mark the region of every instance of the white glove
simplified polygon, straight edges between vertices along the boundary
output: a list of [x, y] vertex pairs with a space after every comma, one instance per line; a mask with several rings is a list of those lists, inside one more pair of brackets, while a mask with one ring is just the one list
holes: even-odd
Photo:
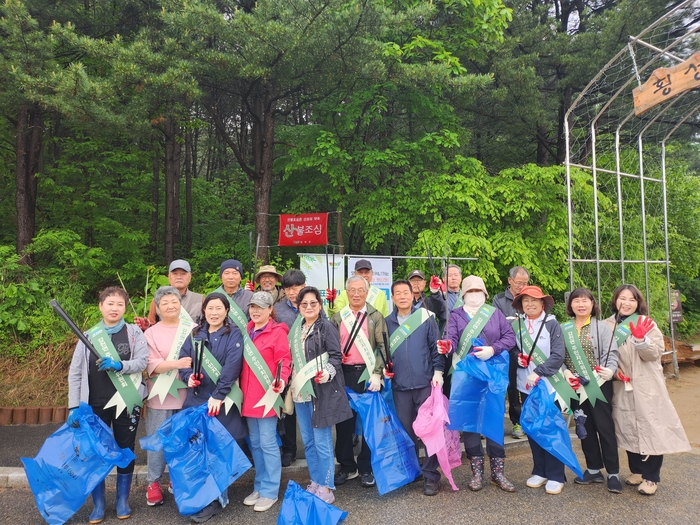
[[319, 377], [318, 384], [322, 384], [327, 383], [330, 379], [330, 375], [328, 371], [324, 369]]
[[373, 392], [377, 392], [380, 391], [382, 382], [381, 380], [381, 376], [379, 374], [375, 374], [373, 373], [370, 378], [370, 385], [368, 386], [368, 390]]
[[444, 383], [443, 375], [443, 371], [436, 370], [434, 373], [432, 381], [432, 386], [442, 387]]
[[605, 367], [599, 366], [600, 367], [596, 367], [596, 371], [604, 381], [608, 381], [612, 379], [613, 375], [613, 373], [611, 369]]
[[538, 374], [533, 371], [527, 376], [526, 381], [526, 388], [528, 389], [535, 386], [540, 377]]
[[480, 347], [474, 347], [474, 351], [473, 354], [479, 359], [483, 361], [490, 359], [494, 355], [494, 351], [493, 347], [489, 346], [482, 346]]
[[565, 379], [566, 379], [568, 383], [570, 379], [574, 378], [574, 375], [570, 370], [566, 369], [563, 371], [563, 375]]
[[282, 379], [281, 378], [278, 382], [274, 381], [273, 380], [272, 386], [272, 390], [276, 393], [281, 393], [284, 389], [286, 382]]

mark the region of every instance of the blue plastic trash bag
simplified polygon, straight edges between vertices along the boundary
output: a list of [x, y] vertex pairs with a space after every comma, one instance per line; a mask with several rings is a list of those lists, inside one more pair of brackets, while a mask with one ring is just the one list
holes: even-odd
[[89, 405], [82, 402], [78, 408], [79, 429], [64, 424], [46, 440], [35, 458], [21, 458], [30, 487], [34, 495], [38, 509], [44, 519], [51, 525], [61, 525], [81, 508], [87, 498], [96, 486], [105, 479], [108, 474], [115, 466], [126, 467], [136, 458], [132, 450], [120, 448], [115, 441], [111, 430], [100, 418], [95, 415]]
[[504, 441], [504, 428], [505, 398], [508, 385], [508, 377], [509, 355], [505, 351], [485, 361], [480, 360], [470, 352], [456, 366], [452, 378], [448, 415], [451, 423], [447, 425], [448, 429], [479, 433], [502, 445]]
[[363, 424], [363, 435], [372, 453], [372, 467], [379, 494], [382, 495], [414, 481], [421, 473], [420, 467], [413, 442], [401, 425], [397, 417], [388, 407], [382, 396], [379, 392], [366, 392], [362, 394], [358, 394], [345, 387], [352, 408], [361, 416]]
[[163, 449], [165, 459], [168, 466], [176, 503], [181, 514], [186, 515], [194, 514], [219, 497], [229, 486], [252, 466], [250, 462], [231, 435], [216, 417], [207, 416], [208, 406], [205, 404], [183, 410], [165, 420], [156, 433], [140, 440], [141, 447], [145, 450], [157, 451]]
[[295, 481], [289, 480], [277, 521], [277, 525], [335, 525], [346, 518], [348, 513], [337, 508], [327, 503], [303, 489]]
[[559, 408], [554, 404], [555, 392], [549, 393], [545, 381], [539, 381], [523, 404], [520, 420], [523, 430], [529, 439], [533, 439], [538, 445], [561, 461], [580, 477], [583, 477], [583, 472], [573, 451], [566, 423]]
[[381, 391], [382, 396], [387, 404], [390, 410], [396, 415], [396, 408], [393, 396], [392, 385], [392, 380], [388, 378], [384, 378], [383, 383], [383, 387]]

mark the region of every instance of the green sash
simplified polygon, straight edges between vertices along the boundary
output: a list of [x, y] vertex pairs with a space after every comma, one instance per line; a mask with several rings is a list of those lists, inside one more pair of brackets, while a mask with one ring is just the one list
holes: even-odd
[[226, 293], [222, 285], [214, 291], [222, 294], [228, 298], [230, 306], [229, 317], [240, 330], [243, 334], [247, 334], [247, 327], [248, 321], [247, 317], [241, 309], [233, 300], [228, 293]]
[[[554, 376], [545, 377], [556, 392], [556, 397], [562, 405], [568, 408], [571, 407], [570, 400], [578, 400], [577, 394], [565, 379], [562, 372], [558, 371]], [[517, 339], [522, 341], [522, 347], [521, 351], [528, 355], [532, 349], [534, 341], [528, 332], [526, 326], [521, 323], [519, 328], [517, 319], [511, 323], [516, 336], [520, 335]], [[531, 354], [531, 358], [533, 363], [538, 366], [545, 362], [547, 358], [539, 347], [535, 346]], [[543, 321], [545, 323], [546, 317]]]
[[[376, 356], [367, 337], [361, 327], [360, 327], [354, 340], [354, 345], [358, 350], [366, 365], [366, 369], [360, 377], [357, 383], [362, 383], [370, 378], [370, 374], [374, 369], [376, 362]], [[357, 319], [359, 323], [359, 317], [354, 316], [348, 304], [340, 312], [342, 322], [349, 335], [352, 331], [353, 322]]]
[[[193, 340], [193, 352], [196, 351], [196, 346], [203, 345], [202, 362], [202, 369], [214, 383], [217, 383], [222, 371], [222, 366], [207, 347], [204, 345], [202, 340]], [[240, 414], [243, 397], [242, 391], [237, 380], [232, 385], [229, 393], [224, 399], [224, 407], [226, 415], [234, 404], [238, 409]]]
[[[316, 397], [311, 380], [316, 377], [318, 370], [318, 365], [316, 361], [306, 361], [304, 350], [301, 340], [301, 331], [302, 317], [298, 316], [289, 334], [289, 340], [294, 367], [297, 371], [294, 375], [291, 385], [293, 396], [305, 399], [308, 395]], [[321, 370], [328, 363], [329, 357], [326, 351], [321, 356]]]
[[[142, 373], [140, 372], [125, 375], [121, 372], [107, 371], [109, 377], [117, 391], [105, 406], [105, 409], [115, 405], [117, 418], [125, 408], [128, 414], [132, 414], [134, 406], [142, 406], [143, 404], [138, 388], [142, 380]], [[101, 321], [87, 332], [88, 337], [101, 357], [110, 357], [116, 362], [121, 362], [119, 355], [104, 327]]]
[[496, 310], [493, 306], [484, 304], [471, 319], [461, 336], [457, 350], [454, 353], [451, 366], [449, 370], [448, 374], [452, 374], [457, 363], [466, 356], [472, 344], [472, 339], [477, 337], [481, 332]]
[[630, 325], [632, 323], [636, 323], [639, 316], [638, 314], [632, 314], [623, 322], [618, 324], [614, 334], [618, 347], [625, 343], [627, 339], [631, 334]]
[[280, 413], [280, 409], [284, 407], [284, 402], [279, 393], [274, 392], [272, 386], [274, 378], [267, 364], [246, 331], [243, 333], [244, 339], [244, 358], [253, 373], [265, 392], [261, 399], [254, 405], [254, 408], [264, 407], [263, 418], [273, 409], [279, 418]]
[[[168, 393], [180, 400], [178, 388], [188, 388], [185, 384], [177, 378], [178, 374], [178, 369], [172, 369], [168, 371], [160, 374], [153, 378], [154, 383], [148, 397], [149, 401], [157, 395], [161, 404], [163, 404]], [[177, 328], [175, 336], [168, 355], [165, 361], [173, 361], [178, 359], [181, 348], [194, 326], [194, 324], [188, 313], [181, 306], [180, 313], [180, 322]]]
[[391, 355], [393, 355], [396, 350], [415, 330], [428, 320], [430, 319], [430, 312], [425, 308], [418, 308], [408, 317], [404, 323], [400, 325], [391, 335], [389, 343]]
[[384, 293], [378, 288], [373, 286], [370, 286], [367, 297], [366, 302], [374, 306], [374, 303], [380, 293]]
[[583, 403], [587, 398], [593, 407], [598, 399], [607, 402], [602, 392], [598, 383], [598, 377], [591, 369], [585, 355], [573, 320], [563, 323], [562, 328], [567, 352], [571, 358], [579, 375], [590, 381], [586, 386], [580, 386], [583, 390], [580, 396], [580, 402]]

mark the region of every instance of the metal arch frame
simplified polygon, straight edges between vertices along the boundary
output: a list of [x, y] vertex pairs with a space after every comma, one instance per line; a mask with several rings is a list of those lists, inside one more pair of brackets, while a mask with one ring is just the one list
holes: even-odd
[[[650, 303], [649, 268], [650, 264], [664, 264], [669, 321], [672, 315], [672, 306], [668, 228], [666, 153], [666, 143], [686, 121], [700, 112], [700, 103], [688, 109], [687, 114], [679, 122], [663, 123], [659, 119], [668, 113], [671, 108], [684, 101], [690, 92], [683, 93], [666, 102], [640, 130], [634, 130], [630, 138], [636, 140], [636, 149], [632, 139], [628, 145], [637, 150], [638, 169], [636, 174], [622, 172], [620, 139], [623, 127], [635, 117], [634, 108], [624, 117], [619, 117], [615, 132], [615, 171], [598, 167], [598, 124], [614, 103], [624, 99], [620, 98], [625, 92], [629, 93], [630, 85], [636, 80], [638, 86], [642, 84], [641, 76], [663, 57], [680, 63], [685, 60], [670, 51], [700, 30], [700, 24], [689, 27], [685, 32], [664, 46], [658, 47], [642, 39], [646, 36], [653, 37], [653, 30], [685, 9], [697, 7], [697, 0], [686, 0], [658, 19], [635, 37], [630, 37], [628, 44], [609, 61], [588, 84], [565, 113], [564, 130], [566, 150], [565, 161], [567, 200], [570, 288], [574, 286], [574, 263], [595, 263], [598, 301], [601, 302], [601, 263], [620, 263], [622, 284], [625, 282], [625, 264], [643, 264], [646, 300]], [[571, 167], [577, 167], [591, 173], [593, 189], [593, 209], [595, 244], [595, 259], [574, 259], [573, 242], [573, 206], [571, 182]], [[601, 242], [599, 226], [598, 172], [615, 175], [617, 184], [617, 200], [619, 229], [620, 259], [601, 259]], [[639, 180], [643, 260], [626, 260], [625, 255], [623, 215], [622, 177], [631, 177]], [[664, 240], [664, 260], [649, 260], [648, 254], [645, 191], [645, 181], [661, 184]], [[623, 63], [626, 58], [632, 59], [629, 78], [619, 77], [621, 84], [612, 84], [613, 88], [620, 86], [604, 102], [601, 107], [596, 106], [587, 122], [577, 126], [572, 119], [575, 110], [581, 106], [585, 111], [584, 98], [595, 93], [594, 87], [602, 79], [604, 74], [619, 62]], [[647, 133], [654, 125], [671, 127], [660, 142], [661, 150], [661, 179], [645, 175], [644, 140]], [[588, 134], [586, 140], [590, 146], [589, 156], [591, 165], [572, 163], [572, 153], [580, 154], [582, 149], [572, 152], [572, 141], [578, 146], [581, 140], [573, 140], [572, 129], [586, 129]], [[638, 68], [634, 45], [642, 46], [655, 52]], [[675, 378], [679, 378], [679, 372], [673, 326], [669, 323], [671, 327], [672, 358]]]

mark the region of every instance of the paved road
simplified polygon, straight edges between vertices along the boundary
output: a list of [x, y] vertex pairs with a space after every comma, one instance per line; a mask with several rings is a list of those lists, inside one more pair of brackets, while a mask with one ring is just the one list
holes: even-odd
[[[470, 476], [466, 465], [455, 470], [455, 482], [463, 489], [454, 493], [443, 478], [439, 496], [429, 498], [422, 495], [422, 483], [416, 483], [380, 497], [375, 489], [364, 489], [354, 480], [338, 488], [336, 505], [349, 513], [346, 525], [461, 524], [570, 524], [582, 525], [591, 524], [700, 524], [700, 494], [697, 483], [700, 466], [700, 449], [692, 453], [667, 456], [662, 471], [662, 482], [656, 496], [643, 497], [626, 485], [622, 495], [609, 494], [603, 485], [578, 486], [568, 482], [560, 496], [545, 495], [544, 489], [528, 489], [524, 484], [530, 472], [531, 458], [527, 447], [510, 449], [505, 471], [518, 490], [515, 494], [507, 494], [490, 485], [477, 494], [466, 489]], [[275, 524], [280, 507], [279, 503], [266, 513], [255, 513], [251, 508], [243, 506], [241, 501], [252, 489], [252, 475], [249, 471], [230, 488], [231, 504], [218, 516], [210, 520], [210, 524]], [[145, 503], [145, 487], [135, 487], [131, 502], [134, 513], [128, 521], [117, 520], [113, 506], [108, 507], [106, 524], [139, 525], [154, 524], [185, 525], [190, 521], [179, 515], [171, 498], [161, 508], [148, 508]], [[31, 492], [26, 489], [0, 489], [0, 523], [36, 525], [45, 523], [37, 512]], [[284, 469], [283, 488], [290, 476], [299, 483], [308, 483], [306, 472], [300, 469]], [[69, 523], [86, 523], [92, 505], [86, 504]], [[625, 454], [621, 453], [623, 478], [628, 472]], [[108, 500], [113, 502], [114, 492], [108, 490]], [[576, 443], [575, 448], [582, 462], [580, 447]]]

